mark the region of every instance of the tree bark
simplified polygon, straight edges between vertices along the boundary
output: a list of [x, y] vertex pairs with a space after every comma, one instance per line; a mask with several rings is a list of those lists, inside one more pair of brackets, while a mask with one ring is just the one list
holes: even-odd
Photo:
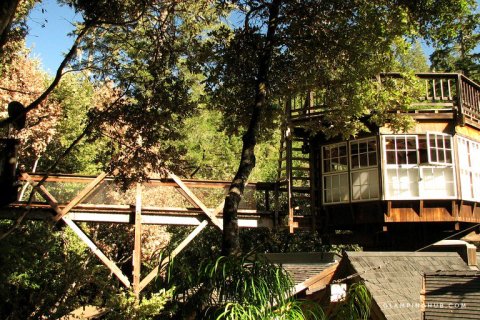
[[268, 89], [268, 78], [275, 44], [274, 40], [278, 25], [279, 10], [282, 0], [274, 0], [268, 5], [269, 15], [268, 27], [263, 51], [259, 58], [257, 78], [255, 84], [255, 99], [252, 108], [253, 110], [249, 125], [246, 132], [243, 137], [243, 143], [240, 163], [225, 200], [225, 204], [223, 214], [223, 230], [222, 255], [228, 256], [241, 253], [239, 238], [238, 219], [237, 211], [240, 202], [243, 196], [245, 186], [250, 175], [255, 165], [255, 147], [259, 131], [259, 125], [263, 115], [267, 99]]
[[2, 47], [6, 44], [7, 40], [7, 36], [9, 31], [16, 12], [19, 2], [19, 0], [2, 0], [0, 3], [0, 55], [1, 53]]

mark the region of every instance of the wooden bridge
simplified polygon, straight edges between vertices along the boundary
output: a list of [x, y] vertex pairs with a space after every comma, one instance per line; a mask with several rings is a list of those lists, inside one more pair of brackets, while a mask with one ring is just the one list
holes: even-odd
[[[131, 190], [123, 191], [116, 187], [112, 178], [103, 173], [96, 177], [72, 175], [49, 175], [21, 173], [19, 181], [24, 189], [20, 196], [20, 200], [0, 208], [0, 219], [25, 219], [44, 220], [55, 223], [61, 220], [69, 226], [126, 287], [132, 288], [136, 296], [156, 277], [163, 266], [180, 252], [208, 225], [212, 225], [221, 230], [223, 226], [222, 215], [224, 197], [231, 182], [188, 179], [184, 181], [172, 173], [165, 179], [151, 179], [144, 183], [138, 183]], [[113, 260], [107, 257], [87, 234], [79, 227], [78, 222], [124, 223], [134, 225], [133, 281], [120, 270]], [[141, 237], [143, 225], [172, 225], [195, 226], [194, 230], [188, 235], [162, 264], [153, 269], [145, 278], [141, 279]], [[239, 227], [273, 227], [276, 223], [270, 201], [275, 183], [251, 183], [246, 186], [244, 205], [238, 209]], [[23, 193], [33, 195], [28, 200], [24, 199]], [[33, 188], [35, 192], [24, 192], [29, 188]]]

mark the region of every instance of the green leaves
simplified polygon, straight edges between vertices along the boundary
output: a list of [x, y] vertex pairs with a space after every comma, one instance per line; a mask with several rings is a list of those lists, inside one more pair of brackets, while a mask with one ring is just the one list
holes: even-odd
[[[241, 256], [220, 257], [215, 260], [206, 259], [201, 262], [195, 277], [196, 285], [192, 285], [186, 305], [201, 312], [203, 318], [216, 319], [299, 319], [320, 319], [323, 314], [318, 306], [307, 305], [309, 308], [303, 309], [306, 304], [295, 300], [292, 296], [293, 283], [285, 271], [279, 266], [271, 264], [261, 256], [252, 254]], [[191, 305], [196, 300], [198, 304]]]

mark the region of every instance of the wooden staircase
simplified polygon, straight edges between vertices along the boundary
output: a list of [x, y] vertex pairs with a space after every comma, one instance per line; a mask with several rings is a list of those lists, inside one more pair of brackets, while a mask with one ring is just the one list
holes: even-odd
[[310, 163], [309, 142], [308, 137], [295, 134], [297, 130], [287, 120], [282, 127], [282, 135], [280, 143], [277, 178], [278, 186], [278, 191], [285, 193], [287, 198], [287, 222], [290, 232], [299, 227], [298, 220], [311, 215], [311, 172]]

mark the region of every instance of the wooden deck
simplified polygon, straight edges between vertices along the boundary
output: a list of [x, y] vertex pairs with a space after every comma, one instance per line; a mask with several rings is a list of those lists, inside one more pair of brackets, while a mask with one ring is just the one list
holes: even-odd
[[[480, 129], [480, 85], [474, 82], [461, 74], [453, 73], [417, 73], [416, 76], [422, 87], [422, 93], [412, 105], [409, 113], [415, 118], [426, 118], [430, 119], [435, 118], [456, 117], [458, 125], [468, 124], [479, 129]], [[320, 119], [327, 107], [321, 94], [316, 94], [310, 92], [304, 95], [291, 97], [287, 107], [287, 116], [290, 122], [297, 126], [301, 126], [311, 121]], [[401, 79], [401, 74], [397, 73], [384, 73], [379, 76], [380, 82], [386, 78], [396, 78]], [[393, 109], [392, 112], [398, 112]]]

